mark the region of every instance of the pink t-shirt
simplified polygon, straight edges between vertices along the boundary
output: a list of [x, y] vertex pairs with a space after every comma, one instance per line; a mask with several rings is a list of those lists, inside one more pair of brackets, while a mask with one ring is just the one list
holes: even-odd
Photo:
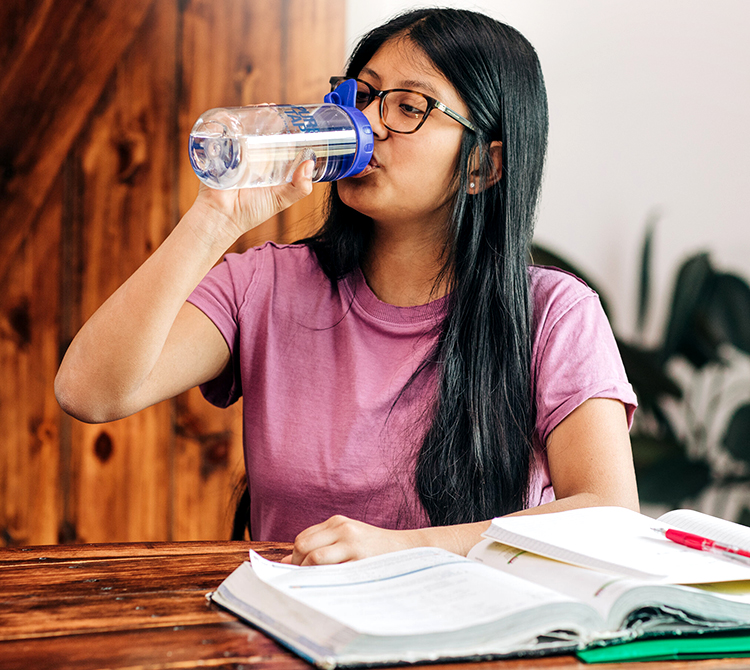
[[[414, 464], [434, 390], [434, 378], [428, 375], [396, 402], [402, 389], [435, 342], [436, 328], [445, 309], [445, 298], [421, 306], [398, 307], [380, 301], [369, 288], [361, 272], [352, 273], [333, 288], [307, 246], [267, 244], [240, 254], [231, 254], [208, 274], [189, 299], [215, 323], [231, 350], [231, 362], [223, 374], [201, 388], [207, 400], [224, 408], [243, 396], [245, 460], [251, 497], [251, 525], [254, 540], [292, 541], [298, 532], [337, 513], [385, 528], [408, 528], [430, 525], [413, 486]], [[621, 399], [631, 420], [637, 400], [626, 378], [614, 337], [596, 294], [577, 278], [554, 269], [531, 267], [530, 272], [534, 308], [533, 377], [537, 407], [536, 441], [539, 455], [532, 476], [530, 499], [533, 506], [554, 499], [543, 444], [556, 425], [589, 397]]]

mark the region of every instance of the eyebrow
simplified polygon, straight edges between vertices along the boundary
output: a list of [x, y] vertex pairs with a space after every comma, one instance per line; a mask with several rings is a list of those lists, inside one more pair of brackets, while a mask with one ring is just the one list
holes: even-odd
[[[427, 82], [422, 80], [409, 79], [401, 81], [401, 85], [396, 88], [421, 89], [427, 91], [432, 96], [436, 98], [440, 97], [439, 93], [432, 85]], [[366, 74], [381, 82], [380, 76], [374, 71], [367, 67], [365, 67], [360, 71], [360, 75]]]

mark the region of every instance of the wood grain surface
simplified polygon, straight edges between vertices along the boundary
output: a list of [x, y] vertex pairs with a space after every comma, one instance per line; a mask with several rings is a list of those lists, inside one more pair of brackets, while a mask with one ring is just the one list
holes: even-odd
[[[250, 546], [270, 560], [279, 560], [292, 550], [289, 544], [233, 542], [187, 542], [43, 546], [0, 549], [0, 667], [4, 670], [56, 669], [99, 670], [172, 670], [196, 668], [212, 668], [242, 670], [307, 670], [310, 666], [259, 631], [243, 623], [208, 601], [205, 596], [247, 557]], [[558, 656], [539, 659], [516, 659], [475, 663], [440, 664], [442, 670], [572, 670], [587, 667], [572, 656]], [[617, 667], [632, 670], [728, 670], [748, 667], [748, 659], [720, 659], [701, 661], [600, 665], [601, 670]]]

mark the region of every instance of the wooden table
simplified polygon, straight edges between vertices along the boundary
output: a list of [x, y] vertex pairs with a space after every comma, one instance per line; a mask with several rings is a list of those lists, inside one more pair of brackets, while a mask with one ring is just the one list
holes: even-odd
[[[5, 670], [45, 670], [49, 668], [156, 670], [200, 668], [235, 669], [309, 670], [310, 666], [262, 634], [206, 601], [205, 594], [215, 588], [246, 557], [249, 545], [269, 559], [278, 559], [289, 552], [291, 545], [264, 543], [218, 542], [152, 543], [100, 545], [77, 545], [0, 549], [0, 669]], [[586, 666], [569, 655], [539, 659], [432, 666], [441, 670], [507, 670], [595, 668], [612, 669], [614, 665]], [[750, 667], [750, 658], [683, 662], [643, 663], [618, 666], [632, 670], [722, 669]]]

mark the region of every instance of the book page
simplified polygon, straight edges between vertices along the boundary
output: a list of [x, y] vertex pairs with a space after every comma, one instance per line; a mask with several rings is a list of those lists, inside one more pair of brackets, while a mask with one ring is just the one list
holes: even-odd
[[496, 518], [484, 536], [515, 547], [561, 561], [602, 571], [668, 583], [687, 584], [750, 579], [750, 566], [711, 554], [682, 546], [668, 540], [654, 528], [669, 528], [668, 524], [620, 507], [592, 507], [553, 513]]
[[712, 539], [723, 545], [736, 546], [750, 552], [750, 527], [708, 515], [694, 510], [684, 509], [677, 509], [660, 516], [658, 520], [678, 529]]
[[750, 581], [737, 581], [733, 582], [723, 582], [704, 584], [698, 584], [692, 585], [696, 588], [719, 596], [725, 599], [740, 603], [746, 604], [750, 607]]
[[[705, 619], [707, 624], [713, 619], [718, 626], [724, 618], [734, 618], [746, 622], [750, 616], [750, 581], [719, 582], [707, 584], [673, 585], [614, 574], [609, 574], [539, 556], [525, 551], [487, 539], [474, 547], [468, 554], [471, 559], [507, 573], [538, 583], [587, 603], [614, 629], [622, 627], [625, 617], [641, 603], [651, 607], [656, 603], [688, 612]], [[698, 597], [702, 593], [722, 602], [708, 603], [705, 597]]]
[[409, 635], [447, 632], [495, 621], [534, 608], [544, 608], [553, 603], [574, 602], [567, 596], [439, 549], [421, 548], [387, 554], [340, 565], [301, 567], [275, 564], [251, 552], [251, 562], [256, 575], [271, 586], [361, 633], [376, 635]]
[[634, 587], [650, 583], [621, 575], [609, 574], [544, 557], [488, 539], [471, 549], [468, 558], [502, 571], [542, 585], [587, 603], [595, 609], [603, 620], [607, 620], [612, 606], [623, 593]]

